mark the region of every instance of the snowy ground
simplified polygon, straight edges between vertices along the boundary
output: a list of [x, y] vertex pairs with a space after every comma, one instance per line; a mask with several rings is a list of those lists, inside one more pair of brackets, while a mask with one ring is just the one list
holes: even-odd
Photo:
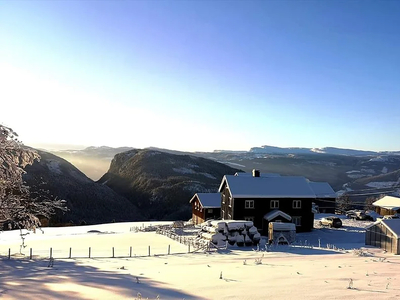
[[[364, 247], [364, 229], [370, 222], [348, 220], [342, 217], [344, 226], [338, 229], [320, 228], [316, 219], [314, 232], [298, 234], [298, 244], [315, 246], [276, 247], [266, 252], [262, 246], [261, 251], [250, 248], [235, 248], [209, 253], [187, 253], [188, 247], [153, 232], [132, 232], [129, 228], [143, 224], [123, 223], [61, 228], [44, 228], [44, 233], [28, 234], [26, 240], [25, 257], [18, 255], [20, 242], [18, 231], [4, 232], [0, 234], [0, 297], [6, 299], [130, 299], [141, 298], [159, 299], [287, 299], [300, 296], [304, 299], [400, 299], [400, 258], [376, 248], [363, 248], [366, 256], [355, 255], [352, 249]], [[56, 257], [67, 257], [70, 246], [74, 254], [87, 258], [61, 259]], [[55, 257], [54, 266], [48, 267], [50, 246]], [[115, 256], [127, 256], [123, 258], [111, 258], [111, 247], [115, 247]], [[92, 256], [101, 258], [88, 258], [88, 247], [91, 247]], [[33, 259], [29, 261], [29, 248], [33, 249]], [[326, 245], [335, 246], [341, 250], [326, 249]], [[172, 255], [165, 255], [169, 244]], [[129, 247], [133, 247], [132, 258], [129, 257]], [[12, 259], [6, 259], [10, 247]], [[151, 255], [148, 256], [148, 245], [151, 245]], [[260, 264], [255, 263], [256, 259], [262, 259]]]

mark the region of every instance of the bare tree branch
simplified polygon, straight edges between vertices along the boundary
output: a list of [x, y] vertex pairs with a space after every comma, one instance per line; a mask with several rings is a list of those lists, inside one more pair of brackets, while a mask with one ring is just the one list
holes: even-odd
[[0, 125], [0, 223], [6, 223], [10, 228], [14, 228], [34, 230], [40, 226], [40, 222], [39, 217], [49, 218], [58, 210], [66, 211], [65, 201], [58, 199], [52, 199], [45, 191], [41, 193], [31, 193], [29, 187], [25, 186], [22, 177], [25, 172], [23, 168], [28, 165], [33, 164], [35, 160], [39, 160], [41, 156], [35, 151], [26, 147], [17, 139], [18, 135], [10, 128]]

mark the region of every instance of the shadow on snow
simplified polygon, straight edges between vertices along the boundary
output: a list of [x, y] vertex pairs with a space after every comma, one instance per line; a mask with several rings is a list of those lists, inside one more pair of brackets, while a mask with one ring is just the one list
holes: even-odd
[[[158, 282], [134, 273], [134, 271], [126, 270], [126, 275], [120, 272], [106, 271], [90, 266], [84, 265], [80, 265], [78, 261], [70, 260], [56, 260], [53, 267], [48, 267], [49, 260], [0, 259], [0, 297], [9, 295], [17, 299], [43, 299], [44, 294], [48, 299], [87, 299], [87, 294], [83, 295], [77, 291], [68, 290], [68, 286], [63, 290], [58, 290], [52, 289], [52, 285], [73, 284], [81, 286], [83, 288], [92, 288], [106, 291], [108, 286], [117, 289], [119, 293], [118, 297], [122, 299], [137, 297], [139, 292], [143, 298], [155, 299], [159, 295], [161, 299], [203, 299], [200, 297], [188, 294], [165, 286], [162, 282]], [[137, 276], [140, 280], [137, 284]]]

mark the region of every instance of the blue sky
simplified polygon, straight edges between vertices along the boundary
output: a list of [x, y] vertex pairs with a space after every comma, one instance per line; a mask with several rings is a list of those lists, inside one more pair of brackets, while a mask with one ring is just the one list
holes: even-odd
[[211, 151], [215, 149], [247, 150], [251, 147], [263, 145], [310, 147], [328, 146], [372, 150], [400, 150], [399, 130], [400, 126], [400, 2], [396, 1], [0, 1], [0, 78], [3, 86], [0, 90], [1, 104], [0, 121], [16, 130], [26, 144], [61, 144], [147, 147], [151, 146], [190, 151]]

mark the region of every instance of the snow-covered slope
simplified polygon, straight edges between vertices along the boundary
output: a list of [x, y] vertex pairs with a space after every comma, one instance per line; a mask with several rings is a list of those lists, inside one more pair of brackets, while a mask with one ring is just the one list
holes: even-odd
[[389, 152], [391, 151], [380, 152], [360, 150], [339, 148], [332, 147], [314, 148], [291, 147], [285, 148], [265, 145], [260, 147], [254, 147], [250, 149], [250, 152], [258, 153], [281, 154], [326, 154], [335, 155], [358, 156], [363, 156], [378, 155], [381, 153], [388, 155], [394, 155], [399, 153], [397, 152]]
[[[319, 228], [310, 233], [297, 235], [299, 245], [294, 247], [278, 246], [265, 251], [263, 247], [234, 248], [207, 253], [187, 253], [187, 246], [154, 232], [134, 232], [129, 230], [144, 223], [124, 223], [64, 228], [44, 228], [44, 233], [39, 232], [26, 236], [25, 256], [19, 255], [19, 231], [4, 232], [0, 234], [0, 292], [2, 299], [185, 299], [251, 299], [291, 299], [299, 296], [305, 299], [361, 299], [365, 300], [398, 299], [400, 284], [400, 258], [376, 248], [366, 248], [362, 251], [353, 251], [351, 247], [362, 247], [364, 222], [346, 223], [342, 229]], [[49, 266], [49, 257], [50, 246], [55, 257], [53, 267]], [[71, 246], [73, 259], [56, 258], [62, 255], [68, 256]], [[347, 245], [347, 250], [333, 250], [337, 245]], [[33, 260], [28, 260], [29, 248], [33, 248]], [[11, 247], [11, 260], [6, 258]], [[112, 246], [116, 257], [112, 259]], [[171, 254], [166, 256], [169, 245]], [[149, 257], [148, 246], [152, 246]], [[128, 256], [132, 246], [132, 257]], [[93, 258], [88, 258], [90, 250]]]

